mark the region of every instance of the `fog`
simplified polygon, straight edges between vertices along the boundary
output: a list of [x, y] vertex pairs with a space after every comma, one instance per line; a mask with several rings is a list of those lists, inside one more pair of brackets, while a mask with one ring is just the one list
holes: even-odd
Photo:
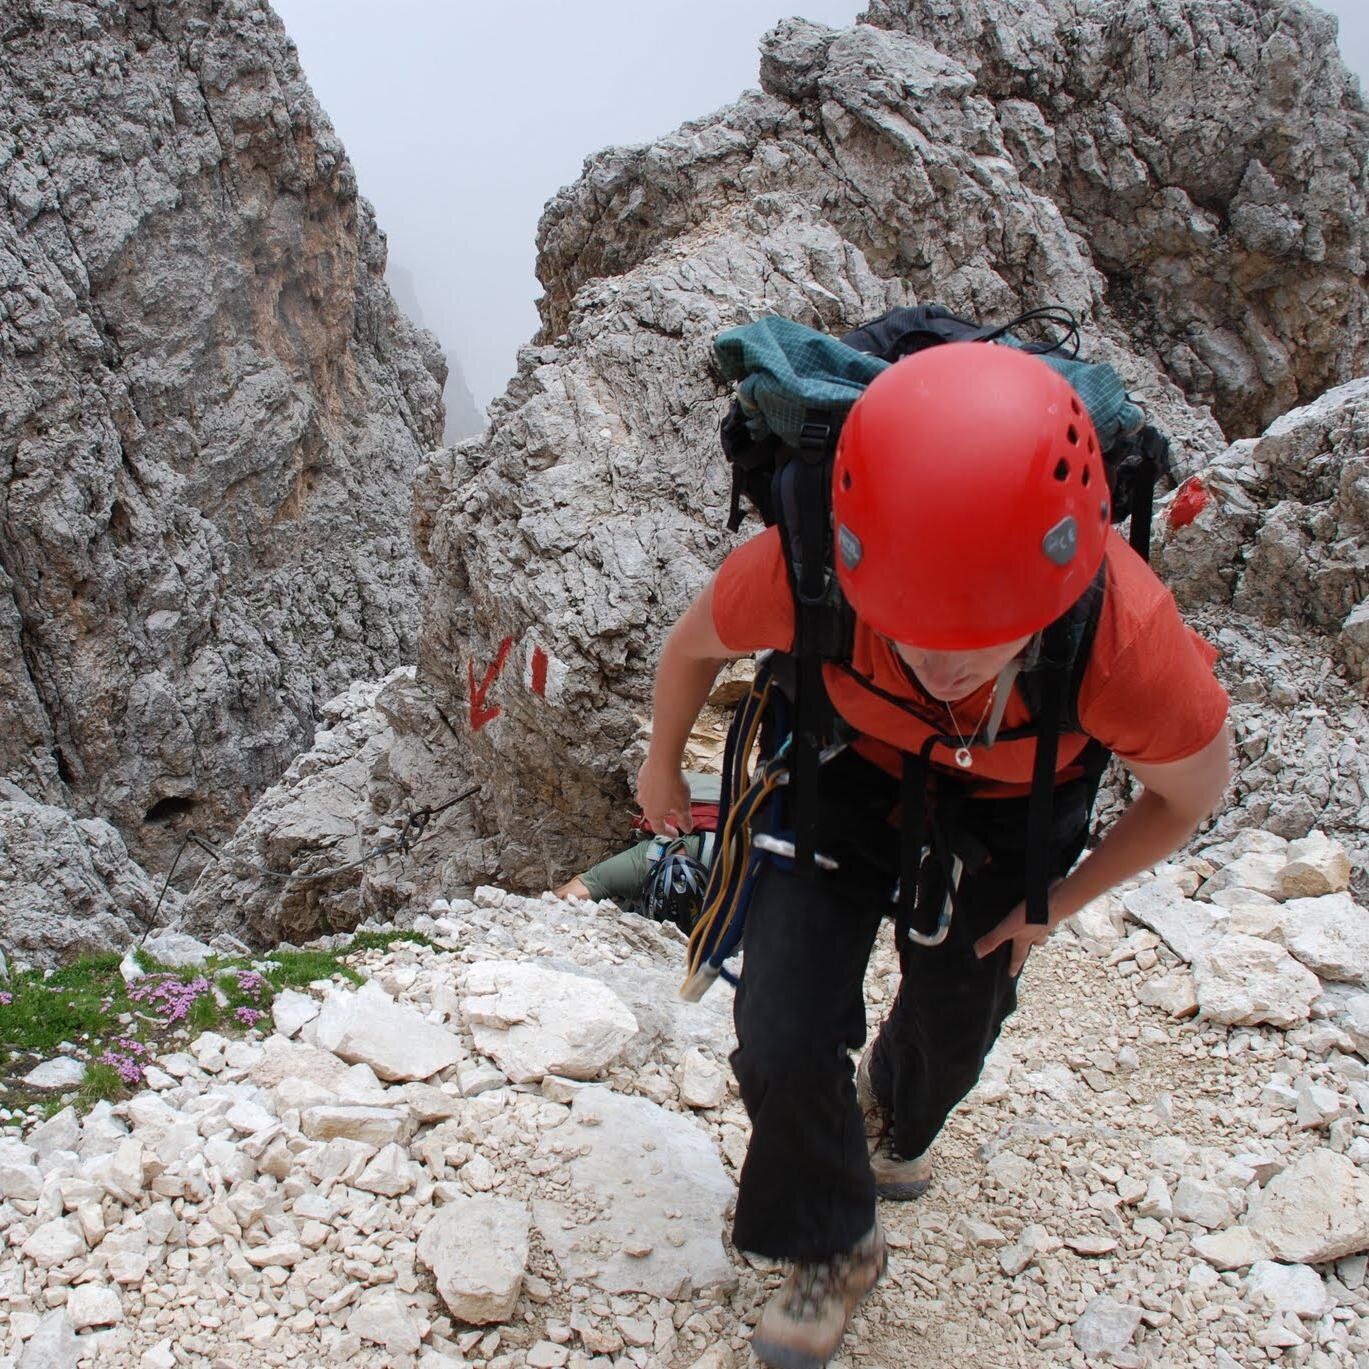
[[[836, 27], [851, 24], [864, 6], [857, 0], [808, 0], [793, 8], [778, 0], [697, 0], [681, 7], [631, 0], [527, 0], [516, 6], [443, 0], [274, 0], [314, 89], [341, 136], [390, 243], [391, 280], [401, 304], [435, 332], [461, 369], [480, 409], [502, 390], [515, 368], [515, 353], [536, 331], [535, 231], [545, 200], [578, 176], [585, 157], [606, 145], [645, 142], [730, 102], [757, 82], [759, 38], [783, 15], [796, 12]], [[1338, 14], [1346, 62], [1369, 84], [1369, 0], [1331, 0], [1323, 6]], [[472, 430], [476, 421], [456, 387], [449, 385], [450, 434]]]

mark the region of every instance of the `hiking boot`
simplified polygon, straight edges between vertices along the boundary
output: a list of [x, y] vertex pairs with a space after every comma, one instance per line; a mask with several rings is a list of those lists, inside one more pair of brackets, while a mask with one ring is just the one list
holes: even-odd
[[752, 1335], [751, 1348], [760, 1362], [775, 1369], [822, 1369], [835, 1354], [855, 1308], [875, 1286], [887, 1267], [887, 1250], [884, 1236], [877, 1219], [870, 1231], [852, 1250], [823, 1261], [800, 1261], [793, 1264], [784, 1283], [767, 1304]]
[[932, 1173], [930, 1157], [926, 1152], [911, 1160], [903, 1160], [894, 1152], [892, 1134], [892, 1113], [877, 1097], [870, 1076], [873, 1045], [863, 1053], [856, 1072], [856, 1085], [858, 1102], [865, 1120], [865, 1128], [870, 1147], [871, 1161], [878, 1196], [890, 1200], [910, 1200], [920, 1197], [929, 1187]]

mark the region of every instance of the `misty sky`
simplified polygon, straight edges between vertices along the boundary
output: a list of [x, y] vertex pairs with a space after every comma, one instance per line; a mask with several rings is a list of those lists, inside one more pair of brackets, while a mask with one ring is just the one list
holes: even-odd
[[[668, 6], [641, 0], [524, 0], [517, 7], [455, 0], [271, 0], [298, 46], [306, 75], [341, 136], [389, 240], [391, 261], [411, 274], [425, 322], [460, 363], [480, 407], [501, 391], [515, 368], [515, 351], [537, 330], [534, 238], [542, 205], [559, 187], [576, 179], [586, 156], [605, 145], [645, 142], [734, 100], [744, 88], [757, 86], [758, 39], [782, 15], [797, 13], [828, 25], [849, 25], [864, 6], [861, 0], [700, 0]], [[1369, 87], [1369, 0], [1321, 0], [1340, 19], [1342, 51], [1362, 82]]]

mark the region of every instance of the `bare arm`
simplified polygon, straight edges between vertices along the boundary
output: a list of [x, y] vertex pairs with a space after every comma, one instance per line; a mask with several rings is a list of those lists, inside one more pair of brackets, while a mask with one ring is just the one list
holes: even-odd
[[1199, 752], [1180, 761], [1159, 765], [1126, 764], [1144, 790], [1111, 827], [1096, 848], [1055, 890], [1050, 900], [1053, 922], [1068, 917], [1128, 877], [1156, 864], [1184, 844], [1219, 804], [1230, 779], [1231, 748], [1229, 726], [1225, 723], [1215, 738]]
[[1050, 892], [1050, 923], [1043, 927], [1026, 923], [1024, 902], [975, 944], [978, 956], [985, 956], [1007, 941], [1013, 941], [1012, 974], [1018, 973], [1032, 945], [1042, 942], [1055, 926], [1125, 879], [1156, 864], [1179, 848], [1217, 807], [1230, 779], [1231, 746], [1229, 727], [1225, 722], [1215, 738], [1199, 752], [1182, 760], [1162, 765], [1125, 764], [1143, 786], [1143, 791], [1110, 828], [1093, 852]]
[[672, 836], [691, 829], [688, 788], [681, 771], [684, 746], [721, 668], [727, 661], [750, 653], [730, 651], [716, 634], [712, 612], [712, 584], [711, 580], [676, 624], [667, 638], [657, 670], [653, 699], [652, 733], [647, 757], [638, 775], [637, 799], [652, 829]]

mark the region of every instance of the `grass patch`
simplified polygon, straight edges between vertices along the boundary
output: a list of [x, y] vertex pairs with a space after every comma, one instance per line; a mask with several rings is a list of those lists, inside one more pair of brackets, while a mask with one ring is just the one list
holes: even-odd
[[[99, 1100], [115, 1101], [131, 1092], [130, 1088], [111, 1065], [93, 1061], [87, 1067], [86, 1076], [79, 1088], [78, 1095], [79, 1111], [83, 1112]], [[61, 1107], [62, 1099], [49, 1100], [47, 1115], [50, 1116]]]
[[304, 988], [311, 982], [340, 975], [356, 985], [364, 982], [364, 977], [353, 967], [344, 963], [340, 957], [352, 953], [351, 947], [335, 952], [305, 950], [271, 953], [271, 964], [262, 973], [275, 991], [287, 988]]
[[[258, 1025], [269, 1032], [271, 1001], [284, 988], [303, 989], [315, 981], [340, 979], [359, 986], [365, 977], [344, 959], [359, 952], [388, 950], [398, 940], [434, 949], [431, 939], [413, 931], [359, 932], [335, 950], [285, 950], [262, 957], [211, 957], [203, 967], [181, 969], [164, 965], [139, 948], [133, 955], [147, 976], [126, 985], [120, 970], [121, 956], [115, 952], [83, 956], [49, 974], [29, 969], [0, 982], [0, 1106], [31, 1113], [36, 1106], [46, 1118], [72, 1102], [82, 1114], [99, 1099], [117, 1101], [142, 1087], [138, 1066], [149, 1057], [183, 1049], [193, 1037], [209, 1029], [238, 1036]], [[58, 1053], [64, 1042], [75, 1049], [69, 1052], [86, 1061], [87, 1072], [82, 1085], [50, 1092], [23, 1084], [22, 1077], [33, 1065]]]
[[16, 973], [2, 988], [11, 1000], [0, 1004], [0, 1067], [21, 1050], [50, 1057], [64, 1041], [77, 1045], [103, 1035], [120, 1015], [132, 1011], [116, 955], [97, 955], [82, 958], [46, 977], [37, 969]]

